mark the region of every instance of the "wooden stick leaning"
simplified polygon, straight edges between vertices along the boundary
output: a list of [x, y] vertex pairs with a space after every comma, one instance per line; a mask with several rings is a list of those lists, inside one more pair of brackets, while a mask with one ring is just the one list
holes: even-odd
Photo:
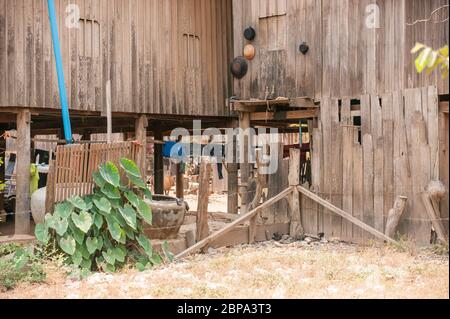
[[226, 234], [232, 230], [236, 227], [247, 221], [264, 209], [267, 208], [281, 200], [292, 193], [295, 189], [293, 187], [289, 187], [278, 195], [272, 198], [256, 208], [241, 217], [240, 217], [222, 229], [212, 234], [208, 237], [189, 248], [175, 257], [175, 259], [180, 259], [189, 255], [201, 249], [215, 240]]
[[397, 245], [399, 245], [399, 243], [382, 233], [349, 214], [313, 193], [306, 189], [300, 186], [296, 187], [299, 191], [301, 193], [333, 212], [346, 219], [355, 225], [359, 227], [377, 237], [387, 242]]

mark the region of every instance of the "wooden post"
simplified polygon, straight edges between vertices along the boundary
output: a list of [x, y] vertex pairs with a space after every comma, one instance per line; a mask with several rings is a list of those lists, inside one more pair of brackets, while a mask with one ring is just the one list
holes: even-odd
[[[236, 155], [236, 151], [237, 147], [236, 142], [236, 138], [234, 135], [232, 141], [228, 141], [231, 145], [230, 149], [233, 151], [233, 159], [232, 163], [227, 163], [226, 170], [227, 168], [228, 177], [227, 181], [228, 183], [227, 188], [228, 186], [228, 202], [227, 200], [228, 207], [227, 212], [230, 214], [238, 214], [239, 189], [238, 186], [238, 165]], [[232, 127], [236, 128], [238, 125], [237, 121], [233, 120]]]
[[244, 132], [244, 136], [243, 147], [243, 152], [240, 157], [241, 163], [240, 162], [241, 174], [240, 186], [241, 200], [241, 214], [246, 214], [248, 211], [248, 188], [250, 180], [249, 148], [251, 142], [248, 134], [247, 134], [250, 127], [250, 113], [242, 112], [239, 119], [239, 126]]
[[184, 175], [182, 172], [182, 164], [180, 163], [176, 165], [176, 197], [180, 199], [184, 199]]
[[197, 215], [197, 227], [196, 240], [201, 241], [209, 236], [208, 213], [209, 189], [211, 169], [211, 164], [204, 160], [201, 162], [200, 173], [198, 202]]
[[291, 217], [290, 232], [290, 236], [295, 239], [299, 239], [304, 233], [304, 231], [301, 220], [300, 194], [297, 188], [300, 184], [300, 167], [301, 151], [297, 149], [290, 149], [289, 172], [289, 186], [293, 186], [294, 190], [292, 194], [290, 206], [291, 208]]
[[17, 150], [16, 183], [16, 200], [15, 223], [15, 235], [30, 235], [30, 176], [31, 154], [31, 138], [30, 133], [31, 114], [29, 110], [20, 110], [17, 116], [17, 135], [16, 146]]
[[[4, 184], [5, 180], [5, 168], [6, 164], [5, 160], [6, 154], [6, 141], [4, 138], [0, 138], [0, 157], [2, 160], [3, 164], [0, 165], [0, 183], [3, 182]], [[2, 222], [2, 218], [6, 218], [6, 212], [4, 209], [4, 193], [0, 191], [0, 223]]]
[[146, 165], [147, 143], [147, 136], [148, 120], [146, 116], [142, 115], [136, 120], [135, 129], [135, 139], [139, 142], [142, 147], [140, 148], [137, 165], [141, 170], [142, 176], [144, 181], [146, 181], [146, 177], [147, 169]]
[[398, 196], [394, 204], [394, 207], [389, 212], [385, 230], [385, 235], [391, 238], [394, 238], [395, 234], [401, 218], [404, 212], [408, 198], [403, 196]]
[[109, 79], [106, 84], [106, 107], [107, 127], [107, 142], [110, 143], [112, 142], [112, 116], [111, 97], [111, 82]]
[[[164, 168], [163, 149], [163, 145], [159, 143], [155, 143], [154, 146], [154, 190], [155, 194], [164, 194]], [[163, 135], [161, 130], [161, 126], [159, 123], [154, 126], [154, 139], [158, 141], [163, 141]]]

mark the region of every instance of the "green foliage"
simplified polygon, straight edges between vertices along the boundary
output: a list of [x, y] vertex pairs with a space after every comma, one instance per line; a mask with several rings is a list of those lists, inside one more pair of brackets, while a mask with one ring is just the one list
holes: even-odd
[[43, 259], [39, 251], [33, 247], [24, 248], [20, 245], [14, 244], [9, 244], [7, 245], [0, 245], [0, 290], [11, 290], [18, 284], [23, 282], [38, 283], [45, 281], [46, 277], [43, 267], [42, 261]]
[[448, 45], [443, 47], [438, 50], [434, 50], [421, 43], [417, 43], [415, 47], [411, 51], [412, 54], [418, 54], [418, 55], [415, 61], [415, 65], [418, 73], [422, 73], [426, 70], [427, 74], [430, 74], [438, 68], [440, 68], [441, 75], [443, 79], [447, 78], [449, 74], [449, 50]]
[[[54, 213], [46, 216], [45, 223], [36, 226], [36, 238], [45, 245], [52, 240], [66, 256], [73, 269], [82, 277], [86, 276], [92, 271], [100, 271], [113, 272], [122, 267], [129, 262], [136, 263], [138, 269], [143, 270], [163, 262], [163, 257], [153, 250], [150, 240], [143, 235], [143, 223], [152, 223], [152, 213], [150, 207], [145, 203], [144, 198], [151, 198], [151, 194], [141, 177], [141, 173], [135, 163], [127, 159], [121, 159], [120, 166], [127, 177], [129, 187], [121, 185], [120, 171], [113, 163], [109, 162], [100, 166], [99, 171], [94, 173], [93, 176], [96, 187], [92, 195], [83, 198], [76, 196], [56, 206]], [[167, 252], [165, 245], [164, 256], [171, 262], [173, 255]]]

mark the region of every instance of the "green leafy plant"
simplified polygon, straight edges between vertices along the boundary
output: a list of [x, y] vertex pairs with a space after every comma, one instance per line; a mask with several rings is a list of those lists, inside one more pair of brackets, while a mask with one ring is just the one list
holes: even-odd
[[443, 79], [447, 78], [449, 74], [449, 50], [448, 45], [443, 47], [438, 50], [435, 50], [421, 43], [417, 43], [415, 47], [411, 51], [412, 54], [418, 54], [418, 55], [415, 61], [415, 65], [418, 73], [422, 73], [426, 70], [427, 74], [430, 74], [438, 68], [440, 67], [440, 71]]
[[[109, 162], [100, 166], [98, 171], [92, 175], [96, 186], [92, 195], [83, 197], [74, 196], [64, 202], [57, 205], [53, 214], [47, 214], [44, 223], [36, 226], [35, 234], [37, 239], [44, 244], [52, 243], [68, 256], [68, 261], [84, 278], [92, 271], [102, 271], [113, 272], [130, 262], [134, 262], [139, 270], [143, 270], [164, 262], [163, 256], [153, 250], [150, 240], [143, 235], [143, 227], [145, 223], [152, 224], [152, 211], [144, 199], [151, 199], [152, 195], [143, 180], [139, 169], [133, 161], [123, 158], [120, 162], [120, 167], [124, 172], [128, 182], [126, 186], [122, 185], [120, 171], [113, 163]], [[167, 250], [167, 245], [162, 245], [165, 257], [171, 262], [171, 255]]]
[[32, 246], [28, 247], [22, 247], [21, 245], [13, 244], [7, 244], [3, 245], [0, 245], [0, 290], [10, 290], [15, 288], [17, 284], [24, 282], [35, 283], [40, 283], [45, 281], [46, 277], [40, 252], [37, 248]]

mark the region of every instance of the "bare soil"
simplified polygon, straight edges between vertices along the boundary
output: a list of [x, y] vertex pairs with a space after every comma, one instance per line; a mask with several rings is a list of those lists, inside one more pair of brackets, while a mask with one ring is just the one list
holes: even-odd
[[423, 251], [415, 254], [400, 252], [389, 247], [361, 247], [338, 243], [313, 243], [297, 242], [285, 244], [277, 242], [269, 242], [250, 246], [243, 246], [230, 249], [213, 250], [207, 255], [198, 255], [178, 262], [141, 273], [134, 270], [126, 270], [117, 274], [95, 274], [82, 281], [74, 281], [68, 278], [60, 268], [53, 267], [48, 269], [49, 278], [47, 284], [35, 285], [23, 285], [11, 292], [0, 294], [0, 298], [144, 298], [276, 298], [334, 298], [449, 298], [449, 263], [448, 256], [438, 256]]

